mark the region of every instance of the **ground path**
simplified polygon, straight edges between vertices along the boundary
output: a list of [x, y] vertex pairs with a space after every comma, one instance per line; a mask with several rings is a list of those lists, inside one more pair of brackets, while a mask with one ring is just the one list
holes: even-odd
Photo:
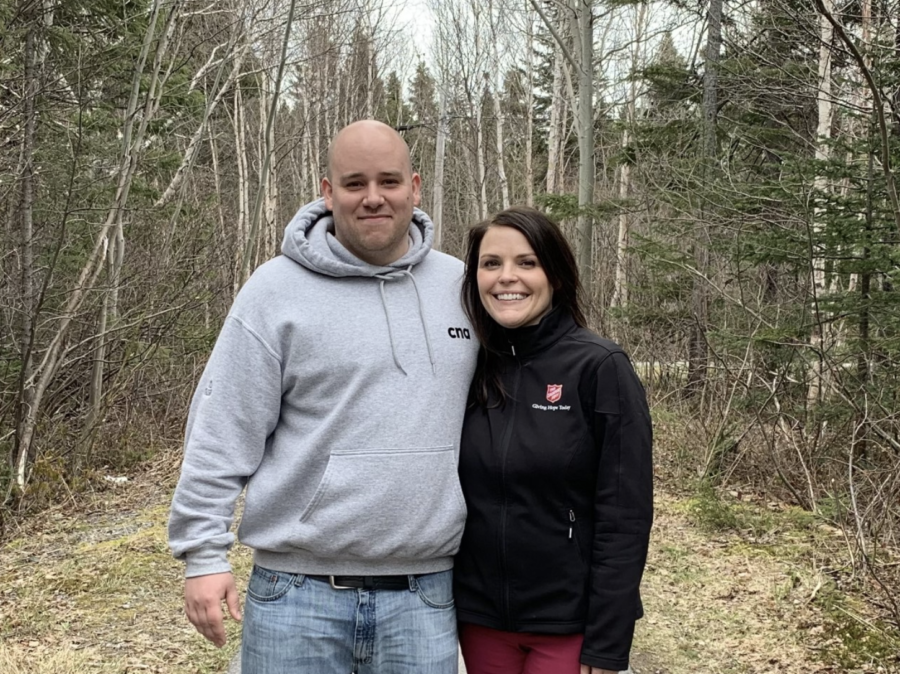
[[[0, 548], [0, 672], [7, 674], [98, 674], [152, 672], [167, 674], [225, 674], [236, 651], [240, 627], [229, 620], [227, 647], [218, 651], [200, 638], [184, 618], [181, 605], [182, 569], [167, 553], [164, 524], [178, 465], [175, 454], [125, 483], [117, 483], [74, 506], [52, 509], [17, 526]], [[826, 543], [839, 537], [839, 532], [805, 521], [795, 533], [796, 516], [765, 504], [750, 507], [735, 532], [712, 534], [697, 524], [716, 515], [715, 508], [660, 490], [650, 556], [642, 592], [647, 616], [639, 622], [633, 657], [634, 674], [900, 674], [899, 662], [870, 647], [875, 655], [850, 657], [842, 641], [855, 625], [874, 624], [861, 606], [843, 598], [837, 607], [854, 620], [835, 623], [833, 570], [822, 561], [833, 556]], [[232, 555], [239, 579], [246, 578], [251, 558], [242, 548]], [[876, 631], [858, 636], [860, 641], [875, 644]]]

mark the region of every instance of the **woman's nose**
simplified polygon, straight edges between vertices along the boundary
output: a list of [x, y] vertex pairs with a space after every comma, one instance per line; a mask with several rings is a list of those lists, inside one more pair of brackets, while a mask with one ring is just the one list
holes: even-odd
[[510, 265], [504, 265], [501, 269], [500, 279], [499, 279], [501, 283], [511, 283], [517, 281], [517, 276], [515, 272], [515, 267]]

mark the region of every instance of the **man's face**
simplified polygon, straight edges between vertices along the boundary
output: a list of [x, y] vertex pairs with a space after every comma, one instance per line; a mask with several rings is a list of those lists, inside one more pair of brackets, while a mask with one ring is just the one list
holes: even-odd
[[322, 180], [322, 192], [326, 205], [333, 213], [336, 239], [357, 257], [371, 264], [382, 266], [393, 263], [408, 251], [408, 230], [414, 207], [420, 204], [420, 176], [411, 172], [408, 151], [403, 141], [388, 127], [374, 123], [363, 122], [352, 125], [343, 130], [336, 139], [332, 148], [329, 176]]

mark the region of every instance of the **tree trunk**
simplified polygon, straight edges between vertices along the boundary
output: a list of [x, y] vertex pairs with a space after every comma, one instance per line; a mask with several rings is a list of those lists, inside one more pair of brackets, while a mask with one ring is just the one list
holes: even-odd
[[265, 148], [261, 163], [258, 187], [250, 222], [247, 245], [244, 250], [241, 271], [241, 286], [248, 279], [252, 270], [251, 265], [257, 250], [257, 241], [261, 208], [266, 191], [274, 149], [274, 123], [277, 112], [282, 81], [287, 59], [287, 54], [296, 6], [296, 0], [291, 0], [284, 28], [284, 35], [274, 83], [271, 96], [271, 102], [266, 119], [265, 132]]
[[[272, 245], [269, 223], [267, 218], [268, 192], [270, 173], [269, 171], [263, 180], [262, 171], [262, 166], [259, 167], [258, 184], [266, 186], [260, 190], [262, 201], [260, 212], [260, 221], [255, 256], [251, 264], [254, 269], [263, 260], [268, 259], [270, 246]], [[267, 72], [261, 72], [259, 76], [258, 101], [258, 117], [261, 121], [266, 118], [268, 108], [271, 103], [272, 91], [271, 82]], [[271, 147], [266, 126], [260, 123], [257, 127], [257, 156], [261, 158], [265, 156], [268, 147]]]
[[19, 278], [22, 302], [19, 341], [21, 368], [18, 403], [16, 417], [16, 440], [11, 458], [15, 476], [15, 483], [20, 491], [24, 491], [33, 429], [33, 424], [35, 400], [34, 373], [32, 353], [34, 333], [34, 274], [33, 219], [34, 197], [34, 162], [36, 123], [36, 101], [39, 89], [37, 65], [37, 35], [39, 18], [34, 17], [26, 34], [23, 54], [24, 68], [24, 128], [21, 163], [21, 190], [19, 214], [20, 226], [20, 271]]
[[489, 75], [485, 72], [485, 81], [488, 87], [494, 89], [492, 98], [495, 120], [495, 145], [497, 170], [501, 201], [501, 209], [506, 209], [510, 206], [509, 187], [505, 164], [504, 129], [504, 121], [502, 107], [500, 99], [501, 95], [501, 78], [502, 66], [499, 56], [498, 44], [500, 40], [496, 28], [503, 18], [502, 14], [495, 15], [493, 3], [489, 0], [488, 5], [491, 34], [493, 65], [494, 76], [492, 82]]
[[[865, 388], [871, 381], [870, 309], [872, 274], [867, 270], [861, 273], [859, 282], [860, 310], [858, 321], [858, 337], [859, 345], [857, 359], [857, 374], [863, 396], [865, 395]], [[873, 226], [873, 204], [872, 195], [874, 172], [874, 155], [872, 150], [868, 153], [867, 170], [865, 226], [865, 240], [860, 257], [864, 263], [869, 260], [871, 253], [870, 244]], [[865, 405], [860, 405], [857, 414], [856, 423], [860, 430], [856, 437], [855, 455], [865, 457], [868, 450], [867, 442], [869, 429], [868, 413]]]
[[223, 200], [224, 197], [221, 185], [221, 179], [219, 167], [218, 150], [218, 144], [214, 136], [210, 135], [209, 142], [210, 152], [213, 170], [217, 211], [219, 226], [219, 230], [217, 238], [222, 243], [227, 242], [227, 228], [224, 215]]
[[243, 284], [242, 273], [242, 256], [249, 243], [249, 171], [245, 133], [245, 116], [241, 84], [239, 79], [235, 84], [233, 125], [234, 131], [236, 166], [238, 183], [237, 192], [237, 207], [236, 238], [234, 253], [233, 294], [235, 297], [238, 291]]
[[595, 174], [594, 157], [593, 100], [593, 22], [592, 5], [590, 0], [573, 0], [578, 17], [580, 55], [578, 74], [578, 119], [577, 128], [579, 144], [579, 181], [578, 200], [580, 213], [578, 219], [579, 243], [579, 265], [582, 283], [588, 303], [593, 301], [593, 271], [592, 267], [593, 239], [593, 217], [587, 212], [593, 204], [593, 194]]
[[495, 86], [493, 98], [496, 123], [496, 140], [497, 168], [500, 186], [501, 196], [501, 208], [504, 209], [508, 208], [510, 204], [509, 187], [505, 167], [504, 154], [505, 150], [504, 145], [504, 132], [503, 119], [500, 101], [499, 87]]
[[[701, 390], [707, 376], [708, 358], [707, 331], [708, 327], [708, 286], [710, 237], [706, 206], [701, 195], [701, 204], [698, 213], [693, 244], [693, 254], [695, 269], [691, 300], [693, 320], [689, 334], [688, 390], [695, 393]], [[706, 47], [702, 105], [703, 119], [702, 168], [703, 184], [708, 184], [716, 173], [717, 137], [718, 75], [721, 45], [722, 0], [710, 0], [708, 12], [708, 38]]]
[[526, 127], [524, 169], [525, 193], [526, 205], [530, 207], [534, 206], [534, 175], [533, 152], [534, 116], [534, 84], [533, 61], [534, 56], [533, 35], [534, 31], [533, 18], [530, 9], [526, 3], [526, 23], [527, 27], [526, 54]]
[[[807, 402], [810, 407], [816, 406], [822, 400], [825, 387], [825, 377], [824, 354], [826, 338], [826, 318], [819, 309], [819, 300], [824, 297], [827, 291], [827, 282], [825, 272], [825, 261], [820, 258], [812, 258], [811, 278], [813, 311], [813, 325], [810, 341], [812, 362], [808, 376]], [[831, 138], [832, 112], [832, 68], [831, 55], [833, 36], [833, 26], [823, 14], [819, 17], [820, 45], [818, 68], [817, 135], [816, 160], [822, 162], [827, 161], [830, 155], [829, 143]], [[814, 210], [812, 228], [814, 237], [818, 238], [824, 232], [823, 209], [817, 206]], [[817, 194], [824, 194], [828, 189], [826, 177], [820, 176], [814, 179], [814, 189]], [[833, 0], [822, 0], [827, 12], [833, 11]]]
[[591, 304], [593, 299], [593, 273], [592, 268], [593, 220], [589, 213], [592, 207], [595, 172], [594, 161], [593, 82], [593, 17], [591, 0], [570, 0], [569, 8], [571, 12], [570, 31], [573, 36], [577, 36], [575, 43], [578, 48], [577, 57], [569, 52], [563, 39], [536, 0], [530, 0], [533, 7], [547, 27], [564, 56], [578, 76], [578, 105], [576, 123], [579, 147], [579, 172], [578, 195], [579, 202], [578, 233], [578, 264], [586, 297]]
[[434, 225], [434, 248], [441, 251], [443, 228], [444, 192], [444, 174], [446, 139], [449, 133], [449, 121], [447, 110], [446, 96], [442, 89], [440, 94], [439, 115], [436, 142], [433, 194], [431, 214]]
[[[611, 304], [612, 308], [625, 308], [628, 303], [627, 270], [626, 261], [630, 227], [629, 220], [629, 214], [623, 204], [618, 217], [618, 226], [614, 283]], [[625, 161], [620, 165], [619, 186], [619, 199], [624, 203], [630, 194], [631, 168], [629, 162]], [[622, 139], [623, 147], [627, 147], [630, 139], [628, 127], [625, 128]], [[627, 125], [632, 122], [633, 106], [629, 104]]]
[[[631, 192], [631, 167], [630, 160], [626, 158], [621, 165], [619, 179], [619, 199], [623, 204], [618, 217], [618, 227], [614, 284], [611, 306], [615, 308], [623, 308], [628, 305], [627, 253], [631, 227], [629, 210], [624, 206]], [[640, 4], [635, 23], [635, 39], [632, 47], [631, 72], [636, 73], [640, 65], [646, 17], [646, 4]], [[622, 148], [628, 148], [631, 140], [631, 130], [635, 123], [635, 115], [638, 94], [636, 80], [632, 79], [630, 87], [630, 95], [626, 110], [625, 128], [622, 138]]]
[[563, 71], [564, 65], [562, 49], [560, 45], [556, 43], [554, 51], [554, 63], [548, 141], [548, 150], [546, 182], [546, 190], [548, 194], [555, 194], [560, 187], [557, 178], [560, 172], [560, 163], [562, 139], [561, 128], [561, 120], [565, 113], [565, 100], [563, 93], [564, 75]]
[[476, 108], [475, 112], [476, 136], [476, 154], [477, 176], [479, 188], [478, 211], [479, 219], [483, 219], [487, 217], [489, 208], [488, 207], [486, 177], [486, 166], [484, 140], [483, 117], [482, 96], [476, 96], [475, 103]]
[[375, 115], [375, 105], [374, 96], [376, 76], [375, 61], [374, 38], [374, 30], [370, 28], [367, 37], [366, 51], [367, 57], [367, 78], [366, 101], [366, 111], [365, 115], [367, 119], [373, 119]]

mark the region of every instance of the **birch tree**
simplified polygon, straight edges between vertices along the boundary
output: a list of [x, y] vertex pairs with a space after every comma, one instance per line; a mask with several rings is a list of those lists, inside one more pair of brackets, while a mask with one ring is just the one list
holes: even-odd
[[[832, 122], [832, 69], [833, 29], [831, 24], [823, 14], [819, 20], [820, 45], [818, 59], [816, 151], [815, 156], [816, 160], [823, 163], [829, 159]], [[824, 259], [814, 258], [812, 262], [812, 276], [811, 281], [814, 313], [818, 315], [814, 323], [811, 338], [812, 365], [807, 396], [810, 404], [815, 405], [820, 401], [823, 392], [825, 329], [824, 316], [819, 315], [818, 298], [824, 298], [827, 288]], [[813, 231], [818, 237], [823, 233], [822, 210], [817, 207], [814, 211]], [[824, 176], [817, 176], [813, 186], [818, 193], [825, 194], [829, 188], [827, 180]], [[833, 11], [833, 0], [824, 0], [823, 4], [826, 12]]]
[[[142, 49], [134, 70], [132, 89], [123, 123], [121, 153], [115, 197], [87, 260], [80, 272], [58, 321], [54, 335], [30, 375], [23, 383], [23, 401], [30, 401], [20, 415], [16, 433], [15, 485], [23, 493], [27, 482], [27, 470], [37, 421], [43, 397], [60, 364], [66, 338], [74, 317], [86, 299], [87, 292], [94, 287], [107, 261], [110, 281], [100, 318], [96, 350], [94, 374], [92, 380], [92, 416], [87, 419], [86, 428], [90, 428], [96, 416], [101, 394], [97, 389], [103, 375], [96, 374], [103, 362], [101, 358], [105, 350], [107, 312], [116, 312], [121, 253], [124, 243], [122, 231], [124, 211], [148, 124], [157, 110], [161, 90], [160, 83], [166, 78], [166, 59], [170, 42], [181, 7], [177, 2], [168, 4], [161, 0], [155, 0], [151, 7], [150, 18]], [[135, 125], [140, 98], [140, 84], [151, 50], [153, 59], [150, 74], [150, 87], [143, 101], [141, 121]]]
[[[622, 148], [629, 149], [638, 101], [638, 82], [636, 74], [644, 61], [644, 39], [647, 26], [647, 3], [640, 3], [635, 10], [633, 28], [633, 40], [630, 46], [631, 51], [629, 96], [625, 106], [625, 115], [622, 138]], [[628, 206], [624, 206], [618, 216], [618, 224], [613, 292], [610, 304], [612, 308], [622, 308], [628, 305], [628, 290], [627, 261], [630, 233], [630, 214]], [[627, 158], [620, 164], [618, 197], [625, 205], [632, 191], [631, 176], [631, 159]]]
[[573, 71], [578, 75], [578, 107], [576, 126], [579, 144], [578, 217], [578, 262], [587, 297], [592, 297], [593, 289], [592, 257], [593, 251], [593, 221], [589, 213], [593, 198], [595, 172], [594, 161], [593, 66], [593, 8], [591, 0], [568, 0], [567, 8], [570, 13], [572, 34], [578, 37], [573, 41], [578, 50], [573, 54], [569, 49], [562, 35], [536, 0], [531, 0], [533, 7], [544, 22]]

